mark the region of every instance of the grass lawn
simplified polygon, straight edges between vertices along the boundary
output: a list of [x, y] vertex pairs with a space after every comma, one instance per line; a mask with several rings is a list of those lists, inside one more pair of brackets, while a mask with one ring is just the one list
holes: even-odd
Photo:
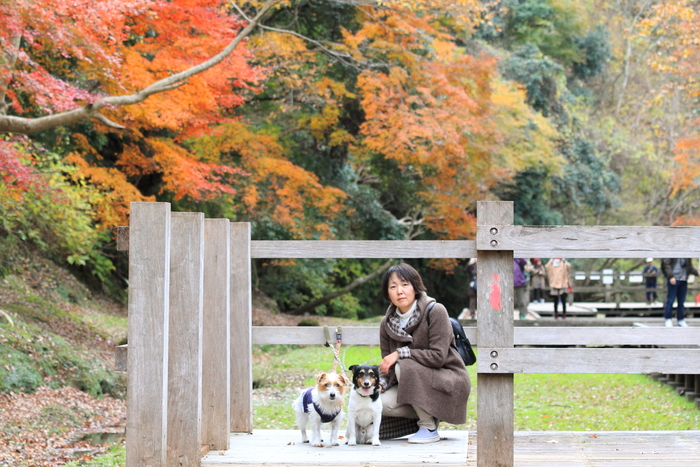
[[[642, 375], [566, 374], [516, 374], [515, 379], [515, 430], [583, 431], [624, 430], [700, 430], [700, 411], [684, 398], [677, 396], [671, 388]], [[332, 349], [321, 346], [254, 346], [254, 429], [292, 429], [296, 427], [290, 405], [302, 388], [313, 385], [315, 375], [322, 371], [330, 371], [333, 363]], [[348, 346], [340, 348], [344, 366], [363, 363], [378, 364], [381, 359], [378, 347]], [[475, 367], [468, 367], [473, 389], [467, 411], [468, 422], [461, 426], [441, 424], [442, 429], [476, 430], [476, 399], [478, 392]]]

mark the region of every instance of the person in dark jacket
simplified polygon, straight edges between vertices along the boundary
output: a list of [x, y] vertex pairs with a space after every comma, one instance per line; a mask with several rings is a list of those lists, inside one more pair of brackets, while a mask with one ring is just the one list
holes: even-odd
[[527, 264], [527, 260], [523, 258], [514, 258], [514, 262], [513, 266], [514, 272], [514, 309], [519, 311], [519, 319], [526, 319], [527, 315], [527, 306], [528, 302], [527, 297], [527, 292], [525, 270]]
[[665, 326], [672, 327], [673, 305], [674, 301], [677, 301], [677, 325], [681, 327], [687, 327], [685, 320], [685, 302], [688, 286], [688, 278], [691, 274], [697, 276], [698, 272], [694, 267], [690, 258], [664, 258], [662, 261], [662, 272], [667, 280], [667, 297], [664, 310]]
[[659, 271], [657, 267], [653, 264], [654, 258], [647, 258], [645, 263], [647, 263], [642, 272], [645, 281], [646, 297], [646, 301], [649, 306], [657, 301], [657, 278]]
[[436, 302], [429, 312], [427, 307], [436, 300], [428, 296], [420, 275], [412, 266], [402, 263], [391, 267], [385, 274], [382, 283], [383, 296], [391, 302], [380, 325], [380, 348], [383, 359], [380, 364], [380, 385], [382, 389], [383, 416], [417, 419], [418, 431], [408, 439], [408, 443], [429, 443], [441, 440], [437, 430], [440, 421], [456, 424], [466, 423], [466, 409], [471, 387], [470, 379], [462, 359], [452, 344], [454, 336], [448, 313], [444, 306]]
[[477, 258], [471, 258], [467, 264], [465, 269], [469, 276], [469, 281], [467, 289], [467, 293], [469, 301], [468, 307], [471, 320], [472, 319], [476, 319], [477, 315]]

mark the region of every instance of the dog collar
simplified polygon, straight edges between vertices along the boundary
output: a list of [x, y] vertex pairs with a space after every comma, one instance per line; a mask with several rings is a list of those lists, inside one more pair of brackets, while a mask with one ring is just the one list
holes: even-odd
[[377, 400], [378, 399], [380, 395], [379, 391], [375, 390], [375, 391], [367, 395], [365, 395], [359, 392], [355, 391], [356, 393], [362, 397], [370, 397], [373, 402]]

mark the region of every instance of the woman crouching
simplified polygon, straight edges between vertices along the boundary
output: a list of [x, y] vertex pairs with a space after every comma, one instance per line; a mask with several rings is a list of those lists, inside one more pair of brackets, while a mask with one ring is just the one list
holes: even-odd
[[385, 274], [382, 281], [382, 293], [391, 303], [380, 325], [380, 350], [383, 358], [380, 365], [380, 383], [382, 390], [383, 416], [417, 419], [418, 431], [407, 439], [409, 443], [429, 443], [441, 440], [437, 430], [440, 421], [462, 425], [466, 420], [466, 408], [471, 386], [470, 379], [462, 359], [452, 344], [454, 338], [449, 316], [444, 306], [437, 302], [429, 312], [427, 307], [436, 300], [427, 296], [425, 287], [419, 274], [412, 266], [402, 263], [391, 267]]

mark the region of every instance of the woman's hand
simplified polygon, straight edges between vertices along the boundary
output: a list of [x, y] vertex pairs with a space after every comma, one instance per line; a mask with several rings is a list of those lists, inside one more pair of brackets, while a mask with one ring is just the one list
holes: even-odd
[[399, 359], [399, 355], [397, 351], [394, 351], [383, 358], [380, 364], [380, 370], [384, 373], [388, 373], [390, 369]]

